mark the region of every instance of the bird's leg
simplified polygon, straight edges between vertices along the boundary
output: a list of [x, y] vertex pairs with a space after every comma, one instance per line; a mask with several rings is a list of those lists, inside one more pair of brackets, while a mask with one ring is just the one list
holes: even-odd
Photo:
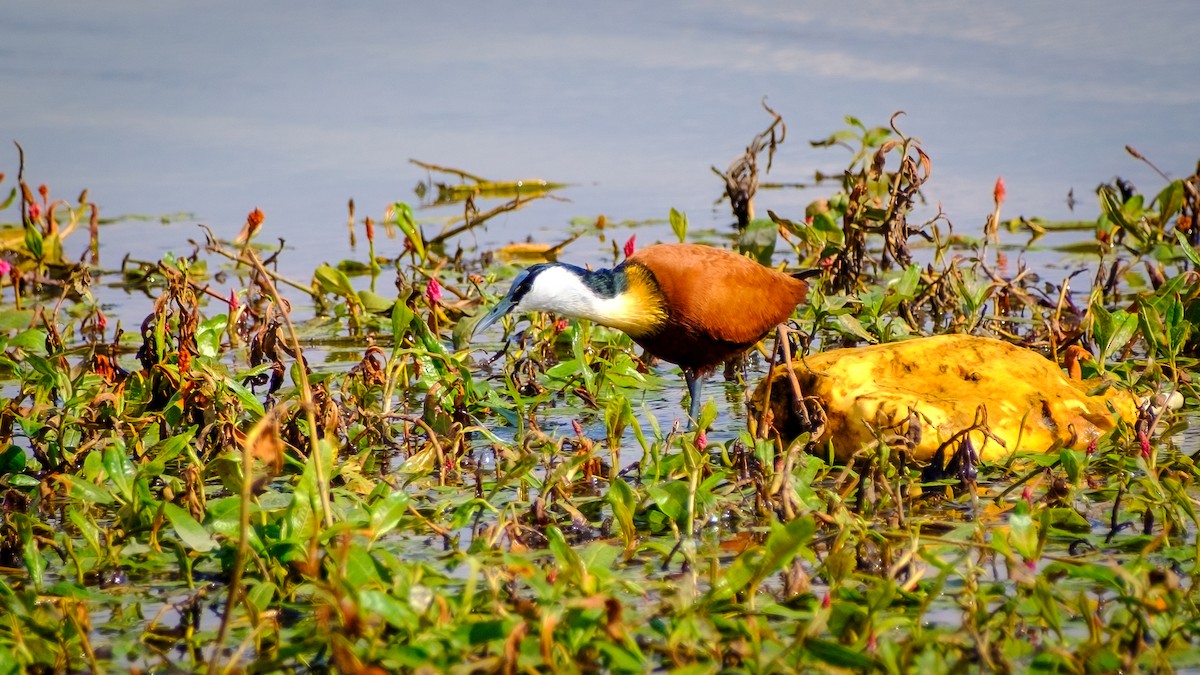
[[684, 367], [683, 371], [689, 394], [690, 399], [689, 416], [689, 429], [693, 428], [697, 425], [701, 408], [701, 393], [703, 385], [704, 376], [698, 373], [693, 369]]

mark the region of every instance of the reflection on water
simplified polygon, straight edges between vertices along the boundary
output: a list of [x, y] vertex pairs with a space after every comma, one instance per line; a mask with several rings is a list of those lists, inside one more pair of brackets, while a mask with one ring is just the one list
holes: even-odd
[[[283, 236], [300, 251], [285, 263], [306, 273], [343, 238], [346, 200], [354, 196], [362, 213], [379, 214], [391, 200], [414, 200], [411, 189], [425, 174], [406, 160], [413, 157], [499, 179], [538, 177], [573, 183], [568, 202], [546, 202], [500, 219], [468, 242], [496, 243], [563, 228], [572, 217], [606, 213], [611, 220], [661, 218], [672, 205], [689, 213], [695, 227], [723, 226], [729, 221], [711, 165], [725, 166], [768, 121], [758, 104], [764, 96], [788, 121], [790, 136], [776, 157], [772, 180], [805, 180], [817, 169], [839, 170], [846, 156], [837, 150], [812, 150], [805, 141], [839, 129], [846, 113], [880, 125], [896, 110], [907, 111], [902, 128], [921, 139], [935, 162], [928, 193], [961, 228], [984, 222], [997, 174], [1008, 181], [1009, 213], [1068, 218], [1064, 196], [1074, 187], [1086, 218], [1095, 214], [1090, 188], [1117, 173], [1154, 185], [1158, 179], [1122, 150], [1129, 143], [1176, 176], [1190, 169], [1200, 152], [1193, 130], [1200, 90], [1186, 85], [1200, 65], [1192, 40], [1200, 18], [1188, 2], [1159, 2], [1135, 11], [1125, 2], [979, 4], [868, 2], [852, 11], [830, 0], [791, 8], [768, 2], [588, 5], [541, 3], [516, 7], [489, 2], [398, 4], [375, 1], [334, 8], [320, 3], [108, 3], [98, 6], [24, 0], [10, 4], [0, 28], [0, 75], [9, 94], [0, 101], [4, 133], [27, 150], [29, 176], [68, 196], [87, 186], [107, 214], [191, 212], [222, 234], [233, 235], [255, 205], [267, 213], [268, 234]], [[113, 258], [127, 250], [148, 258], [196, 233], [190, 226], [129, 223], [105, 235]], [[765, 207], [796, 215], [814, 195], [789, 191], [764, 194]], [[15, 172], [15, 150], [8, 150], [3, 169]]]

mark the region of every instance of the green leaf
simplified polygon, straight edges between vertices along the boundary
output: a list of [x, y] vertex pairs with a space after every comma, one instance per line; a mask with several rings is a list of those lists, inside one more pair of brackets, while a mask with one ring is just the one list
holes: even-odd
[[1086, 455], [1082, 452], [1066, 448], [1060, 450], [1060, 463], [1067, 475], [1068, 481], [1073, 485], [1077, 485], [1081, 477], [1081, 465]]
[[27, 458], [23, 449], [17, 445], [9, 445], [4, 451], [0, 452], [0, 475], [18, 473], [22, 472], [26, 466]]
[[[0, 332], [6, 333], [10, 331], [28, 329], [31, 323], [34, 319], [35, 313], [31, 310], [3, 309], [0, 313]], [[44, 335], [44, 331], [40, 331]], [[42, 341], [44, 344], [44, 336]]]
[[313, 278], [314, 284], [324, 292], [338, 296], [349, 300], [358, 301], [358, 295], [349, 277], [343, 272], [334, 268], [326, 263], [322, 263], [314, 272]]
[[11, 522], [15, 525], [18, 537], [21, 543], [21, 557], [35, 589], [39, 591], [43, 588], [46, 563], [39, 550], [38, 541], [33, 532], [34, 522], [27, 514], [15, 513], [10, 516]]
[[102, 550], [100, 542], [101, 538], [100, 528], [91, 517], [82, 512], [74, 506], [67, 508], [67, 517], [80, 533], [97, 556], [101, 555]]
[[811, 539], [815, 531], [815, 523], [811, 516], [796, 518], [784, 525], [772, 521], [771, 532], [764, 545], [765, 551], [757, 575], [760, 580], [780, 570], [791, 562], [794, 557]]
[[1193, 265], [1200, 267], [1200, 255], [1192, 245], [1187, 240], [1183, 233], [1178, 230], [1173, 230], [1174, 235], [1182, 253]]
[[363, 616], [378, 617], [399, 630], [407, 630], [414, 627], [417, 622], [417, 618], [409, 605], [384, 592], [372, 589], [363, 589], [358, 593], [359, 607]]
[[177, 505], [167, 502], [163, 502], [163, 511], [182, 543], [187, 547], [198, 552], [204, 553], [212, 550], [217, 547], [218, 543], [210, 532], [201, 525], [188, 511]]
[[511, 629], [503, 620], [477, 620], [470, 623], [468, 633], [468, 643], [473, 646], [478, 646], [501, 640], [509, 636]]
[[841, 314], [836, 317], [836, 320], [842, 330], [863, 340], [872, 344], [878, 342], [878, 338], [869, 333], [858, 320], [854, 316], [847, 314]]
[[650, 485], [647, 491], [650, 497], [662, 512], [674, 522], [681, 525], [686, 522], [689, 487], [687, 482], [679, 480], [673, 480]]
[[41, 260], [43, 256], [43, 237], [41, 232], [35, 226], [27, 225], [25, 230], [24, 244], [35, 260]]
[[[557, 560], [560, 570], [571, 573], [574, 582], [582, 581], [590, 576], [582, 559], [572, 546], [566, 542], [565, 538], [560, 529], [554, 526], [549, 526], [546, 531], [549, 549]], [[583, 593], [590, 593], [592, 589], [584, 588]]]
[[181, 433], [172, 436], [155, 444], [151, 449], [156, 462], [169, 462], [173, 460], [189, 448], [198, 429], [198, 425], [193, 425]]
[[33, 488], [38, 487], [41, 483], [38, 479], [28, 475], [22, 474], [11, 475], [8, 481], [8, 486], [15, 488]]
[[685, 242], [688, 228], [688, 221], [685, 214], [672, 207], [669, 214], [669, 220], [672, 231], [680, 243]]
[[1036, 560], [1038, 556], [1038, 535], [1037, 528], [1026, 503], [1022, 501], [1017, 503], [1014, 510], [1009, 516], [1009, 533], [1008, 540], [1015, 552], [1027, 560]]
[[408, 329], [412, 323], [415, 314], [404, 302], [395, 302], [392, 308], [391, 319], [394, 342], [399, 345], [403, 336], [407, 333]]
[[1146, 244], [1145, 234], [1131, 222], [1127, 217], [1125, 205], [1121, 203], [1119, 195], [1114, 189], [1107, 187], [1102, 187], [1099, 191], [1101, 210], [1104, 216], [1118, 228], [1136, 238], [1140, 244]]
[[395, 300], [384, 297], [369, 290], [361, 290], [356, 293], [360, 304], [364, 307], [366, 311], [376, 314], [382, 314], [391, 310], [394, 304], [399, 304]]
[[222, 385], [235, 395], [246, 412], [250, 414], [256, 419], [260, 418], [265, 414], [265, 410], [261, 401], [248, 389], [235, 379], [226, 377], [222, 379]]
[[394, 202], [392, 207], [395, 217], [394, 223], [404, 232], [408, 240], [419, 257], [424, 261], [426, 254], [424, 238], [417, 225], [412, 208], [404, 202]]
[[1167, 346], [1172, 353], [1177, 353], [1184, 345], [1193, 328], [1192, 324], [1185, 319], [1185, 312], [1183, 304], [1178, 296], [1174, 296], [1169, 305], [1164, 319], [1166, 324], [1168, 342]]
[[1109, 358], [1120, 351], [1132, 339], [1136, 332], [1138, 324], [1138, 318], [1136, 314], [1124, 310], [1120, 310], [1110, 313], [1097, 302], [1091, 307], [1096, 319], [1093, 324], [1093, 336], [1100, 349], [1100, 360], [1103, 365]]
[[21, 332], [10, 340], [10, 346], [21, 348], [37, 354], [44, 354], [46, 350], [46, 344], [47, 332], [42, 329], [30, 329]]
[[78, 476], [60, 475], [57, 479], [66, 484], [69, 494], [73, 500], [89, 504], [102, 505], [109, 505], [115, 503], [116, 499], [110, 490], [100, 487]]
[[737, 246], [738, 251], [743, 254], [748, 253], [759, 263], [766, 266], [771, 266], [778, 237], [778, 226], [771, 219], [757, 218], [749, 222], [745, 230], [740, 234]]
[[228, 315], [221, 314], [201, 322], [196, 333], [196, 340], [199, 354], [206, 357], [213, 358], [219, 357], [221, 353], [221, 339], [228, 326]]
[[410, 498], [407, 492], [401, 491], [393, 491], [378, 501], [371, 507], [370, 534], [372, 541], [376, 541], [381, 537], [394, 529], [401, 521], [408, 510], [410, 503]]
[[1040, 516], [1043, 524], [1051, 528], [1075, 534], [1083, 535], [1091, 532], [1091, 523], [1073, 508], [1059, 507], [1046, 509]]
[[915, 296], [920, 279], [921, 271], [920, 265], [915, 263], [907, 268], [904, 273], [896, 283], [894, 287], [897, 296], [903, 300], [912, 300]]
[[618, 477], [610, 484], [606, 499], [612, 507], [613, 517], [620, 530], [627, 549], [631, 549], [637, 540], [637, 532], [634, 520], [634, 514], [636, 507], [636, 498], [632, 489], [624, 480]]
[[1159, 192], [1153, 201], [1159, 205], [1159, 227], [1165, 229], [1168, 221], [1181, 210], [1184, 200], [1184, 186], [1182, 180], [1173, 180]]
[[859, 650], [852, 649], [834, 642], [817, 638], [808, 638], [804, 643], [804, 647], [807, 652], [819, 660], [836, 667], [849, 669], [860, 672], [875, 669], [879, 666], [876, 661]]
[[104, 467], [117, 493], [127, 504], [134, 501], [134, 494], [133, 481], [136, 474], [136, 468], [130, 460], [123, 444], [114, 444], [105, 449], [103, 456]]

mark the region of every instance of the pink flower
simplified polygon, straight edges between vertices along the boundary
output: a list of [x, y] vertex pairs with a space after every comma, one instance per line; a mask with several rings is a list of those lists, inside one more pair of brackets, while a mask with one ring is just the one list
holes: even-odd
[[31, 222], [35, 222], [39, 220], [41, 215], [42, 210], [40, 205], [35, 202], [29, 204], [29, 219]]
[[567, 319], [560, 318], [555, 322], [554, 326], [554, 330], [555, 334], [564, 332], [569, 326]]
[[624, 250], [624, 255], [628, 258], [634, 253], [635, 249], [636, 234], [631, 235], [624, 245], [623, 252]]
[[240, 307], [240, 303], [235, 290], [231, 289], [229, 296], [228, 304], [230, 311], [236, 311]]
[[1140, 446], [1141, 454], [1144, 459], [1149, 460], [1152, 454], [1152, 450], [1150, 442], [1145, 432], [1139, 430], [1137, 435]]
[[1004, 202], [1006, 195], [1006, 186], [1003, 177], [998, 177], [994, 187], [994, 201], [997, 208]]
[[701, 430], [698, 434], [696, 440], [696, 445], [698, 450], [704, 450], [707, 445], [707, 438], [705, 430]]
[[441, 302], [442, 296], [442, 289], [436, 278], [430, 278], [425, 289], [425, 297], [431, 305], [435, 305]]
[[6, 260], [0, 259], [0, 277], [5, 277], [9, 275], [12, 269], [11, 264]]

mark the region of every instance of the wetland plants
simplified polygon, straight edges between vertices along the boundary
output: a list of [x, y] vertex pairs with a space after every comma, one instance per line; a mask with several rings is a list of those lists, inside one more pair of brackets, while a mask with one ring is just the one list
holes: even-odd
[[[727, 369], [726, 399], [701, 407], [686, 431], [670, 364], [655, 364], [626, 333], [537, 313], [484, 334], [486, 350], [468, 341], [475, 323], [523, 266], [507, 261], [558, 252], [554, 244], [464, 255], [445, 244], [498, 213], [516, 213], [560, 186], [492, 181], [427, 165], [457, 180], [423, 192], [463, 206], [463, 217], [433, 236], [407, 204], [394, 203], [378, 219], [350, 216], [351, 234], [368, 239], [368, 257], [322, 265], [301, 282], [277, 269], [287, 249], [258, 243], [271, 224], [255, 210], [232, 242], [208, 234], [187, 253], [105, 269], [98, 262], [103, 222], [86, 195], [67, 201], [26, 179], [22, 156], [16, 180], [0, 178], [5, 219], [0, 257], [0, 672], [116, 671], [565, 672], [790, 672], [1157, 671], [1200, 667], [1196, 441], [1185, 421], [1194, 413], [1200, 279], [1195, 225], [1200, 177], [1169, 180], [1150, 198], [1123, 181], [1099, 187], [1097, 221], [1067, 224], [999, 218], [1006, 192], [998, 185], [980, 228], [958, 227], [943, 213], [922, 224], [911, 220], [934, 162], [897, 124], [871, 128], [856, 120], [818, 145], [850, 147], [850, 165], [804, 213], [754, 216], [759, 155], [783, 141], [783, 120], [772, 112], [772, 124], [722, 176], [737, 227], [707, 237], [768, 264], [821, 270], [774, 349], [757, 348]], [[1085, 446], [1013, 447], [997, 458], [969, 448], [997, 414], [976, 415], [939, 460], [916, 461], [917, 438], [875, 426], [860, 450], [836, 458], [820, 437], [830, 412], [799, 396], [806, 425], [786, 437], [761, 413], [746, 417], [745, 385], [809, 352], [946, 333], [988, 335], [1038, 352], [1108, 389], [1181, 395], [1184, 410], [1122, 419]], [[620, 261], [611, 223], [589, 216], [563, 236], [599, 263]], [[102, 281], [142, 292], [150, 303], [128, 326], [97, 298]], [[1053, 278], [1026, 261], [1048, 255], [1075, 268]], [[668, 221], [678, 239], [689, 238], [686, 216], [673, 210]], [[1040, 243], [1055, 229], [1077, 235], [1057, 248]], [[377, 246], [380, 231], [398, 240]]]

